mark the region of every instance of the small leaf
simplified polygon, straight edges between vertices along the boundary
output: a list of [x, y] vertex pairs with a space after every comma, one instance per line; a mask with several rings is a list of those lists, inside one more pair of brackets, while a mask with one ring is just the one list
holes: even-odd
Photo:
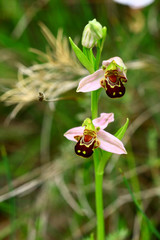
[[107, 29], [108, 28], [104, 27], [102, 29], [102, 34], [103, 36], [101, 44], [101, 51], [102, 51], [105, 39], [107, 35]]
[[120, 229], [110, 234], [106, 237], [106, 240], [118, 240], [116, 239], [121, 240], [125, 240], [128, 235], [128, 233], [129, 233], [127, 229], [121, 228], [123, 229]]
[[[102, 157], [99, 164], [98, 168], [98, 172], [99, 174], [103, 174], [105, 166], [109, 159], [113, 153], [104, 151], [102, 149]], [[129, 123], [129, 119], [127, 117], [126, 123], [118, 130], [114, 136], [118, 138], [119, 140], [123, 140], [122, 139], [127, 129]]]
[[117, 137], [120, 141], [122, 139], [127, 129], [129, 123], [129, 119], [127, 117], [126, 123], [116, 132], [115, 137]]
[[95, 72], [94, 71], [94, 68], [88, 59], [85, 55], [72, 40], [69, 36], [70, 45], [71, 43], [72, 48], [74, 51], [78, 59], [85, 68], [91, 73]]
[[107, 33], [107, 29], [108, 28], [104, 27], [102, 29], [102, 35], [104, 40], [105, 40]]
[[83, 47], [83, 52], [84, 54], [88, 59], [92, 65], [93, 66], [94, 66], [95, 60], [96, 60], [93, 54], [92, 49], [93, 48], [88, 49], [90, 48]]

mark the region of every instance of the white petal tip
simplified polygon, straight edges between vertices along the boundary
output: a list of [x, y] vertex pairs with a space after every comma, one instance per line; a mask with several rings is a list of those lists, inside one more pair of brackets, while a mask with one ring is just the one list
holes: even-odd
[[121, 153], [119, 154], [127, 154], [127, 152], [125, 148], [123, 148]]

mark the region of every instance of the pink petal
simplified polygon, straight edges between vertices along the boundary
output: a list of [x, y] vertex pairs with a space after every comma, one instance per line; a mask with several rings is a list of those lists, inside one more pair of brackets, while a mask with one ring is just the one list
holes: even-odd
[[109, 114], [105, 113], [101, 113], [99, 118], [94, 119], [93, 122], [94, 126], [96, 127], [100, 127], [100, 129], [103, 129], [107, 127], [109, 123], [114, 121], [114, 114], [112, 113], [107, 113]]
[[72, 141], [75, 141], [76, 143], [76, 138], [75, 140], [74, 136], [82, 136], [84, 131], [85, 127], [77, 127], [73, 128], [67, 131], [64, 135], [66, 138]]
[[98, 70], [92, 74], [85, 77], [81, 80], [77, 89], [77, 92], [88, 92], [96, 90], [100, 88], [101, 88], [101, 86], [100, 82], [104, 77], [104, 72], [101, 68], [100, 70]]
[[104, 150], [110, 152], [118, 154], [125, 154], [127, 153], [122, 142], [117, 138], [111, 134], [107, 132], [103, 131], [105, 130], [101, 130], [97, 133], [97, 137], [100, 142], [100, 146], [99, 147]]

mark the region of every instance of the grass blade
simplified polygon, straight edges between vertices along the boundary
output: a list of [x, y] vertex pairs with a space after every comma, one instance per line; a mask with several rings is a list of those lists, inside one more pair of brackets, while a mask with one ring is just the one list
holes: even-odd
[[125, 177], [123, 172], [121, 171], [123, 170], [120, 170], [122, 174], [123, 178], [123, 180], [130, 194], [135, 205], [141, 214], [144, 219], [148, 225], [148, 227], [153, 234], [158, 238], [156, 239], [160, 239], [160, 234], [157, 230], [153, 224], [143, 211], [140, 206], [133, 193], [130, 187], [126, 177]]

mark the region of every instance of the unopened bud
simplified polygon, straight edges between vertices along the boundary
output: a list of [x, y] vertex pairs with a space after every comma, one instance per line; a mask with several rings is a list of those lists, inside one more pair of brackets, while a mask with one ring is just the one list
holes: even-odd
[[82, 45], [87, 48], [94, 48], [92, 47], [97, 46], [97, 41], [101, 39], [102, 39], [103, 35], [102, 31], [102, 27], [100, 23], [95, 19], [91, 21], [89, 21], [89, 23], [85, 26], [82, 36]]

